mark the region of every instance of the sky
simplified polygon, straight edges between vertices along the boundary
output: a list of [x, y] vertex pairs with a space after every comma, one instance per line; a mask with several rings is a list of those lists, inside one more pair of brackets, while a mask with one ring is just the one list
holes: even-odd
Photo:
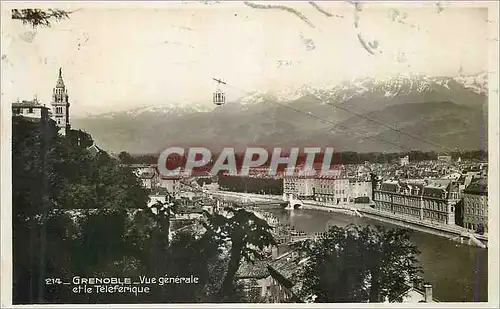
[[[227, 93], [228, 100], [253, 92], [281, 91], [305, 86], [316, 87], [330, 87], [341, 81], [364, 77], [385, 77], [397, 74], [424, 74], [434, 76], [457, 76], [460, 71], [464, 74], [475, 74], [488, 71], [488, 10], [477, 5], [446, 4], [441, 11], [435, 3], [421, 4], [366, 4], [358, 15], [358, 29], [355, 25], [355, 6], [342, 2], [316, 2], [321, 10], [306, 2], [253, 2], [249, 5], [242, 2], [225, 2], [206, 4], [194, 1], [171, 3], [96, 3], [44, 4], [47, 6], [74, 10], [69, 19], [53, 23], [52, 27], [35, 29], [10, 18], [10, 9], [21, 4], [17, 3], [3, 4], [2, 13], [2, 101], [29, 100], [35, 96], [43, 103], [49, 104], [60, 66], [70, 98], [72, 115], [79, 116], [131, 109], [149, 105], [167, 105], [212, 104], [212, 93], [218, 86], [211, 78], [220, 78], [229, 84], [220, 88]], [[368, 52], [358, 40], [357, 33], [367, 42], [376, 41], [375, 56]], [[255, 5], [281, 5], [294, 9], [298, 14], [279, 8], [255, 8]], [[397, 9], [400, 19], [393, 18]]]

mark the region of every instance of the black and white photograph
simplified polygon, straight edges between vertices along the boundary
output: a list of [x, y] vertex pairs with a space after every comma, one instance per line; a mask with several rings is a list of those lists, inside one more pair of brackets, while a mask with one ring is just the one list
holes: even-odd
[[377, 306], [467, 304], [491, 309], [498, 306], [498, 2], [390, 1], [189, 1], [44, 2], [2, 1], [1, 37], [1, 200], [2, 306], [28, 305], [115, 304], [146, 307], [156, 304], [232, 304], [236, 307], [323, 303], [333, 307], [351, 303], [361, 308], [376, 302]]

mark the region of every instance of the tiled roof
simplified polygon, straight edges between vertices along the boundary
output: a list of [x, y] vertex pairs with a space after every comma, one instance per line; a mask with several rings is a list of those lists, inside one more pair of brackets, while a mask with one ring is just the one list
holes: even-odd
[[[413, 287], [409, 289], [401, 295], [403, 298], [403, 302], [412, 302], [417, 300], [420, 299], [419, 303], [424, 302], [425, 297], [425, 293], [421, 290], [417, 288]], [[436, 303], [440, 301], [439, 300], [433, 297], [431, 301]]]
[[277, 259], [269, 263], [268, 267], [272, 275], [283, 285], [288, 288], [291, 288], [296, 285], [297, 281], [296, 272], [299, 266], [299, 258], [295, 254], [295, 252], [288, 252]]
[[449, 186], [449, 185], [452, 181], [452, 179], [431, 179], [428, 183], [434, 186], [438, 186], [445, 187]]
[[48, 107], [44, 106], [41, 105], [38, 101], [34, 100], [35, 101], [28, 101], [16, 102], [12, 103], [12, 107], [15, 108], [42, 108], [49, 109]]
[[464, 191], [464, 193], [480, 195], [488, 195], [488, 183], [486, 178], [478, 178], [480, 179], [473, 180], [470, 184]]
[[87, 148], [88, 151], [93, 155], [95, 155], [101, 152], [102, 152], [102, 150], [94, 144], [88, 147]]
[[432, 187], [428, 186], [424, 188], [424, 192], [423, 195], [429, 197], [442, 198], [442, 193], [447, 189], [443, 187]]
[[251, 278], [260, 279], [268, 277], [270, 273], [267, 267], [269, 260], [258, 260], [253, 263], [247, 262], [243, 260], [237, 272], [236, 277], [239, 279], [244, 279]]
[[158, 187], [151, 191], [150, 195], [168, 195], [169, 193], [167, 189], [162, 187]]
[[408, 192], [408, 194], [415, 195], [421, 195], [429, 197], [442, 198], [443, 192], [450, 193], [448, 192], [458, 191], [458, 183], [451, 180], [446, 180], [440, 179], [438, 180], [431, 180], [430, 184], [424, 185], [423, 183], [413, 182], [408, 182], [386, 181], [381, 184], [381, 191], [394, 192], [398, 192], [398, 185], [399, 187], [399, 192], [402, 193]]
[[382, 183], [381, 188], [382, 191], [395, 192], [396, 192], [397, 183], [393, 183], [386, 182]]
[[276, 270], [277, 271], [281, 274], [287, 279], [294, 283], [295, 283], [295, 275], [297, 268], [297, 261], [294, 259], [290, 258], [290, 260], [285, 259], [277, 260], [270, 264], [269, 266]]
[[140, 173], [138, 177], [142, 179], [150, 179], [154, 177], [156, 173], [152, 172], [145, 171], [145, 172]]

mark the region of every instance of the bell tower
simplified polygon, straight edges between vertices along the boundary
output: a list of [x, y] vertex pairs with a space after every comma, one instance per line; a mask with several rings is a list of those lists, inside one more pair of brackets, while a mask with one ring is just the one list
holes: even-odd
[[52, 103], [51, 101], [52, 109], [52, 118], [56, 123], [58, 127], [63, 129], [61, 133], [62, 135], [66, 135], [70, 129], [70, 118], [69, 109], [70, 105], [69, 100], [69, 96], [62, 77], [62, 68], [60, 68], [57, 82], [55, 88], [53, 88]]

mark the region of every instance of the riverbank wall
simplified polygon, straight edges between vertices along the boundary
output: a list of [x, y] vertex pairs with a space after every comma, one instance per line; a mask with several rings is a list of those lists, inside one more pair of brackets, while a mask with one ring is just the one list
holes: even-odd
[[447, 226], [441, 224], [428, 222], [424, 222], [401, 216], [397, 216], [389, 213], [385, 213], [374, 210], [366, 204], [362, 205], [356, 204], [349, 206], [329, 206], [317, 205], [317, 202], [303, 202], [302, 209], [314, 209], [329, 212], [333, 212], [356, 216], [362, 216], [374, 220], [402, 227], [425, 233], [447, 238], [458, 242], [477, 245], [481, 247], [487, 247], [487, 236], [483, 235], [471, 234], [477, 240], [469, 242], [469, 233], [464, 228], [453, 225]]
[[304, 209], [308, 209], [317, 210], [328, 212], [340, 213], [348, 215], [354, 215], [353, 211], [347, 208], [341, 207], [331, 207], [314, 204], [306, 202], [303, 202], [303, 206], [300, 208]]
[[410, 228], [427, 233], [435, 234], [439, 236], [456, 238], [472, 236], [483, 244], [487, 245], [488, 238], [487, 235], [481, 235], [473, 233], [460, 226], [452, 225], [445, 225], [434, 222], [429, 222], [406, 217], [404, 216], [399, 216], [389, 213], [377, 211], [369, 207], [359, 207], [356, 209], [366, 217], [381, 221], [390, 223], [401, 226]]
[[455, 233], [446, 232], [436, 228], [435, 229], [424, 226], [403, 221], [395, 219], [389, 218], [385, 216], [377, 214], [364, 212], [362, 210], [360, 211], [364, 217], [378, 221], [410, 229], [421, 232], [431, 234], [442, 237], [449, 238], [457, 237], [460, 235]]
[[[443, 237], [467, 244], [475, 244], [481, 246], [487, 246], [488, 240], [487, 235], [470, 234], [470, 232], [461, 227], [453, 225], [448, 226], [441, 224], [416, 220], [407, 217], [394, 215], [390, 213], [381, 212], [373, 209], [367, 204], [359, 205], [361, 204], [331, 205], [314, 201], [304, 201], [303, 199], [301, 208], [338, 213], [355, 216], [362, 216], [374, 220], [410, 229], [421, 232]], [[270, 202], [283, 201], [282, 197], [276, 196], [242, 193], [234, 192], [220, 191], [215, 194], [241, 198], [245, 197], [250, 198], [255, 201], [268, 201]], [[468, 236], [474, 236], [475, 241], [470, 242]]]

